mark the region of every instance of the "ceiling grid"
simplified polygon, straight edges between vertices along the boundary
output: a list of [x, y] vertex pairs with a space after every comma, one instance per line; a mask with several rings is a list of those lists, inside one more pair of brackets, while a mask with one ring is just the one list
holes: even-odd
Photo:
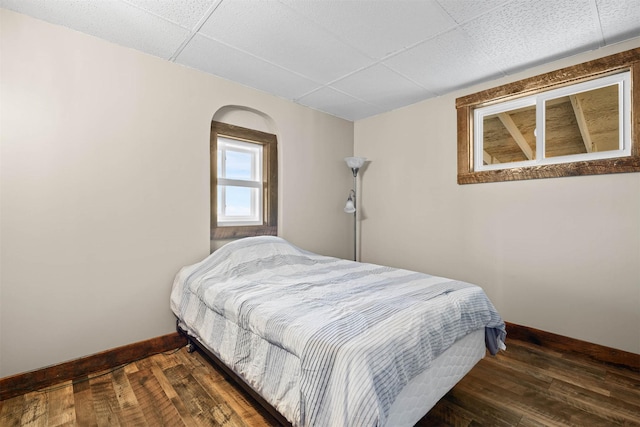
[[319, 0], [315, 1], [287, 0], [0, 0], [1, 7], [82, 32], [239, 83], [348, 120], [355, 121], [561, 58], [640, 36], [640, 0]]

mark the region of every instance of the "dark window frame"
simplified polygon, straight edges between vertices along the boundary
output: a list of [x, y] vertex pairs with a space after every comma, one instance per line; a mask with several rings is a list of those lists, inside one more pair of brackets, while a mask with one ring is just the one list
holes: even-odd
[[[456, 99], [458, 159], [458, 184], [467, 184], [559, 177], [634, 172], [640, 172], [640, 96], [636, 96], [640, 87], [640, 47], [591, 61], [497, 87]], [[620, 72], [629, 69], [631, 76], [631, 125], [630, 134], [631, 152], [630, 156], [607, 159], [593, 160], [527, 167], [518, 167], [485, 171], [474, 171], [473, 166], [474, 139], [473, 134], [473, 114], [475, 108], [522, 97]]]
[[[277, 235], [278, 201], [278, 182], [277, 137], [273, 134], [215, 121], [212, 120], [210, 142], [210, 191], [211, 197], [210, 204], [211, 208], [210, 219], [211, 240], [220, 240], [263, 235]], [[223, 226], [218, 226], [217, 219], [217, 146], [218, 135], [234, 139], [263, 145], [263, 216], [261, 225]]]

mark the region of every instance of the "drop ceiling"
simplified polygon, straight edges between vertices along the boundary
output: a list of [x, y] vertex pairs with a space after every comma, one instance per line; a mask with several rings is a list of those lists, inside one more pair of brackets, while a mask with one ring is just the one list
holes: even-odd
[[640, 0], [353, 0], [349, 1], [305, 0], [0, 0], [2, 7], [91, 35], [236, 82], [351, 121], [362, 119], [481, 82], [490, 80], [556, 59], [640, 36]]

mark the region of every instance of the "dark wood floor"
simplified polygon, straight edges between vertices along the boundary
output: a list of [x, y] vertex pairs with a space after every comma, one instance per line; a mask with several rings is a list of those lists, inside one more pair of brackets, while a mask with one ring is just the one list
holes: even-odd
[[[95, 374], [81, 381], [68, 382], [39, 391], [32, 392], [0, 402], [0, 426], [56, 426], [61, 425], [104, 426], [274, 426], [278, 423], [249, 397], [229, 382], [200, 355], [182, 350], [156, 355], [109, 372]], [[418, 426], [540, 426], [572, 425], [589, 426], [640, 425], [640, 372], [609, 366], [548, 350], [519, 341], [509, 340], [508, 350], [495, 357], [486, 357], [419, 422]]]

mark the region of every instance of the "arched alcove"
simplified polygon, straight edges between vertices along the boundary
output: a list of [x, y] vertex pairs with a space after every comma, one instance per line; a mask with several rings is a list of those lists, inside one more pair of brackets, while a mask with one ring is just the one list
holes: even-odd
[[[253, 108], [243, 106], [229, 105], [217, 110], [212, 118], [210, 151], [211, 161], [211, 253], [229, 240], [243, 237], [263, 235], [277, 235], [278, 217], [278, 140], [275, 122], [269, 115]], [[253, 159], [243, 166], [252, 171], [248, 176], [239, 177], [235, 171], [230, 179], [227, 173], [226, 161], [219, 162], [217, 156], [221, 151], [224, 159], [229, 159], [230, 152], [234, 154], [234, 164], [237, 168], [238, 154], [243, 151], [243, 159], [247, 152], [256, 153]], [[246, 204], [238, 199], [238, 188], [245, 188], [249, 191], [258, 189], [256, 193], [244, 200]], [[238, 208], [246, 208], [247, 213], [240, 214]], [[256, 174], [263, 177], [256, 180]], [[235, 196], [230, 196], [233, 188]]]
[[250, 107], [234, 105], [228, 105], [222, 107], [215, 112], [212, 119], [214, 121], [221, 122], [269, 133], [277, 135], [277, 127], [274, 120], [266, 113]]

